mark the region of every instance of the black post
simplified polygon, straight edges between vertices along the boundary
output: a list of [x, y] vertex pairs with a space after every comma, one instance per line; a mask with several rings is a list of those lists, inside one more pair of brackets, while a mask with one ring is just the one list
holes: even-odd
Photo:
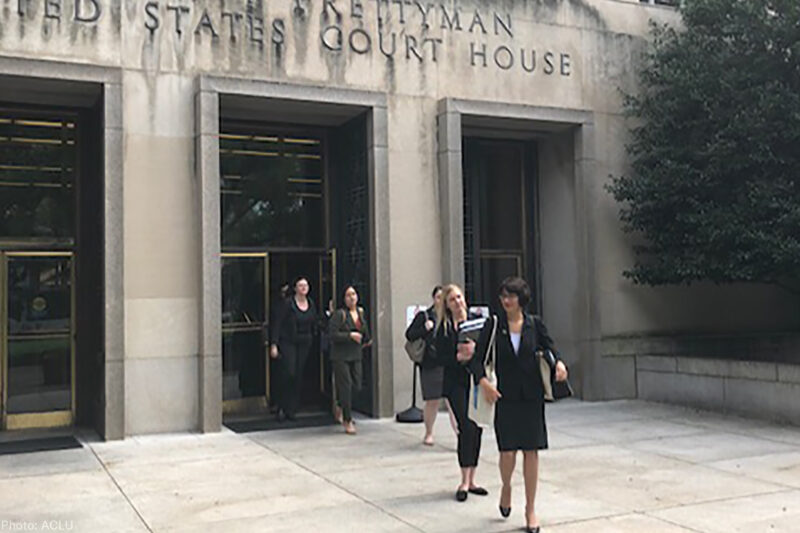
[[419, 364], [414, 363], [413, 368], [412, 403], [410, 407], [404, 411], [396, 414], [396, 421], [402, 423], [419, 423], [423, 422], [423, 411], [416, 406], [417, 369]]

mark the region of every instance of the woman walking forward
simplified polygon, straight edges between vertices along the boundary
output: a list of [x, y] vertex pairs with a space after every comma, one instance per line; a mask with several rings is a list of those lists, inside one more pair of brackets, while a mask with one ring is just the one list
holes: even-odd
[[468, 315], [467, 304], [462, 291], [457, 285], [447, 285], [443, 291], [443, 305], [438, 311], [435, 339], [437, 355], [444, 366], [443, 393], [449, 402], [457, 421], [458, 429], [458, 441], [457, 448], [459, 465], [461, 469], [461, 481], [456, 492], [456, 500], [463, 503], [470, 494], [485, 496], [489, 492], [476, 484], [474, 479], [480, 453], [482, 430], [476, 423], [468, 418], [468, 403], [470, 383], [470, 377], [467, 366], [475, 351], [475, 344], [471, 339], [460, 343], [458, 331], [461, 324], [472, 317]]
[[336, 387], [338, 405], [341, 413], [341, 421], [347, 434], [355, 434], [356, 430], [352, 417], [352, 393], [361, 389], [362, 379], [362, 351], [370, 342], [369, 330], [363, 308], [358, 307], [358, 294], [354, 286], [347, 286], [343, 296], [343, 309], [336, 310], [330, 320], [329, 327], [329, 334], [331, 342], [331, 359]]
[[[503, 281], [499, 293], [503, 310], [497, 318], [495, 361], [498, 384], [495, 389], [486, 378], [482, 357], [474, 357], [470, 364], [475, 382], [480, 384], [487, 399], [495, 404], [494, 426], [500, 455], [500, 470], [502, 486], [499, 508], [502, 517], [508, 517], [511, 511], [511, 483], [518, 450], [523, 452], [523, 469], [526, 498], [526, 532], [539, 533], [540, 527], [535, 505], [538, 477], [538, 451], [548, 447], [545, 411], [544, 390], [537, 351], [551, 350], [556, 355], [553, 342], [541, 320], [524, 312], [531, 298], [530, 288], [524, 280], [514, 277]], [[483, 328], [476, 349], [477, 354], [486, 354], [493, 325], [491, 319]], [[558, 359], [553, 372], [557, 381], [567, 380], [568, 371], [562, 360]]]

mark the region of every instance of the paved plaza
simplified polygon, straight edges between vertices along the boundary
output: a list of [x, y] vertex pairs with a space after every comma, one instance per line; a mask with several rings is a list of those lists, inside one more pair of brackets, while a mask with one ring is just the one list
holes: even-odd
[[[478, 481], [491, 491], [488, 497], [471, 496], [465, 504], [452, 498], [458, 479], [454, 437], [443, 414], [437, 422], [437, 446], [421, 446], [422, 425], [401, 425], [389, 420], [359, 420], [357, 437], [346, 437], [336, 425], [320, 428], [240, 434], [231, 433], [146, 436], [108, 443], [86, 438], [82, 449], [1, 456], [0, 461], [0, 530], [44, 530], [48, 527], [83, 532], [290, 532], [299, 531], [346, 532], [480, 532], [519, 531], [524, 523], [522, 479], [516, 476], [511, 517], [504, 522], [497, 511], [499, 484], [496, 447], [490, 431], [485, 434]], [[548, 409], [551, 449], [543, 454], [538, 510], [545, 533], [680, 532], [800, 532], [800, 429], [638, 401], [591, 403], [568, 401]]]

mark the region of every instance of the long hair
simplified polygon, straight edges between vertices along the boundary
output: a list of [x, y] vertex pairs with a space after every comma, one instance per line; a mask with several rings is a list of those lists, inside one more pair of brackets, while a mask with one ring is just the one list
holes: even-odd
[[454, 291], [459, 291], [463, 296], [463, 290], [456, 284], [447, 284], [443, 289], [441, 305], [436, 306], [436, 316], [437, 314], [436, 328], [438, 331], [441, 327], [445, 333], [448, 333], [450, 328], [454, 326], [452, 313], [448, 307], [447, 304], [449, 297]]

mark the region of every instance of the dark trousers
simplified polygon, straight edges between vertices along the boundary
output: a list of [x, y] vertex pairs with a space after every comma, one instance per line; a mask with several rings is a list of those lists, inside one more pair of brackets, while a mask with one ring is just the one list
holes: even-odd
[[348, 421], [352, 420], [352, 399], [353, 391], [360, 391], [362, 383], [362, 360], [350, 361], [332, 361], [337, 398], [338, 403], [342, 410], [343, 420]]
[[450, 404], [452, 410], [457, 421], [458, 429], [457, 453], [460, 467], [464, 468], [477, 466], [480, 453], [482, 433], [482, 428], [468, 417], [469, 389], [460, 385], [446, 386], [445, 395]]
[[309, 355], [311, 346], [311, 342], [302, 342], [298, 343], [287, 343], [279, 347], [280, 355], [279, 361], [280, 375], [278, 381], [277, 405], [289, 416], [294, 416], [298, 408], [300, 394], [303, 386], [303, 378], [305, 365]]

